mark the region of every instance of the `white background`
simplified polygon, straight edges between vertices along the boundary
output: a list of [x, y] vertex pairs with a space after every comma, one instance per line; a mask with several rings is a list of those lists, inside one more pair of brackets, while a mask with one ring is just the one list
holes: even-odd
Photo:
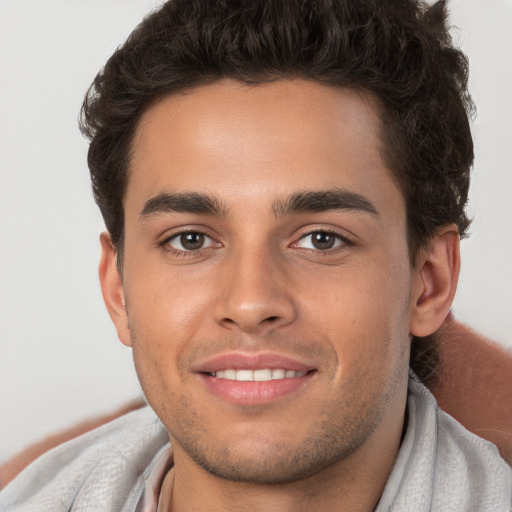
[[[104, 226], [91, 196], [86, 157], [87, 145], [77, 130], [77, 118], [83, 95], [97, 71], [143, 16], [160, 2], [153, 0], [0, 0], [0, 462], [27, 444], [86, 417], [109, 410], [141, 393], [131, 363], [131, 352], [119, 342], [104, 308], [97, 279], [98, 235]], [[479, 112], [475, 123], [476, 159], [470, 210], [475, 219], [471, 238], [463, 243], [463, 267], [458, 297], [454, 307], [456, 316], [502, 344], [512, 348], [512, 171], [512, 36], [512, 3], [508, 0], [454, 0], [450, 4], [456, 39], [470, 56], [472, 76], [471, 87]]]

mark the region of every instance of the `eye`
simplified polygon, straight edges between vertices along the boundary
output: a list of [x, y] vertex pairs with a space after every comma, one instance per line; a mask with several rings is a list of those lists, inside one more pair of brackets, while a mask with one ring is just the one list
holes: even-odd
[[218, 245], [213, 239], [201, 232], [189, 231], [177, 234], [167, 239], [163, 244], [179, 252], [191, 252], [211, 247]]
[[322, 251], [326, 251], [349, 243], [345, 238], [332, 232], [319, 230], [319, 231], [312, 232], [302, 236], [294, 245], [296, 247]]

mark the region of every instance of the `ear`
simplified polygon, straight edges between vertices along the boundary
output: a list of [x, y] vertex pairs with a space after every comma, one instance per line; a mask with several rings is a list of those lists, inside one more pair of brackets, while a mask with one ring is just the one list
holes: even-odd
[[456, 290], [460, 268], [460, 255], [459, 250], [460, 238], [456, 224], [451, 224], [439, 230], [429, 243], [427, 249], [421, 249], [417, 258], [413, 286], [410, 328], [410, 334], [414, 336], [423, 337], [431, 334], [439, 328], [449, 312]]
[[127, 346], [131, 346], [131, 342], [127, 312], [123, 285], [121, 276], [118, 269], [116, 259], [116, 251], [112, 243], [110, 235], [104, 231], [100, 236], [100, 241], [102, 250], [99, 268], [99, 276], [103, 298], [109, 314], [115, 326], [120, 341]]

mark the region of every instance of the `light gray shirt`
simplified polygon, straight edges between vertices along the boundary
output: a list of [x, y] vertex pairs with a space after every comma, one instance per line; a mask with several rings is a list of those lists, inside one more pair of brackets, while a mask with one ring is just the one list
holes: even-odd
[[[40, 457], [0, 492], [0, 512], [156, 512], [159, 488], [166, 473], [172, 464], [172, 452], [166, 430], [149, 407], [144, 407], [54, 449]], [[409, 382], [407, 429], [398, 457], [376, 511], [381, 512], [512, 512], [512, 470], [500, 456], [495, 446], [465, 430], [458, 422], [439, 409], [431, 393], [412, 375]]]

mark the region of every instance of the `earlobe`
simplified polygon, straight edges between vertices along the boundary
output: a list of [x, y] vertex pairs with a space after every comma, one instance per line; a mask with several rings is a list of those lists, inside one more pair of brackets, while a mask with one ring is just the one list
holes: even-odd
[[124, 291], [122, 280], [116, 261], [116, 251], [112, 243], [110, 235], [104, 231], [100, 236], [101, 250], [101, 256], [99, 268], [99, 276], [103, 298], [109, 314], [115, 326], [120, 341], [127, 346], [131, 346], [129, 327]]
[[460, 266], [460, 260], [459, 247], [460, 239], [456, 225], [452, 224], [441, 228], [429, 243], [428, 248], [420, 250], [418, 255], [412, 293], [412, 299], [410, 329], [410, 334], [414, 336], [423, 337], [431, 334], [439, 328], [449, 312], [456, 290]]

